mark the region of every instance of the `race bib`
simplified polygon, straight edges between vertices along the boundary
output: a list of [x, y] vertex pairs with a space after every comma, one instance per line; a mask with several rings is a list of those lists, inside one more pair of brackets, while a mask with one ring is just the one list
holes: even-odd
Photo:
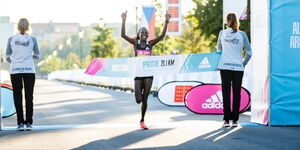
[[149, 50], [136, 50], [136, 54], [138, 57], [143, 56], [151, 56], [151, 51]]

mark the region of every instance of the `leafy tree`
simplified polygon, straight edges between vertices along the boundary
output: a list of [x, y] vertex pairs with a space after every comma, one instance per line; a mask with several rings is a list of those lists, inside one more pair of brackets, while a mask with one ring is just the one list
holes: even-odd
[[183, 27], [182, 35], [179, 37], [175, 37], [171, 45], [170, 44], [171, 49], [176, 51], [177, 53], [184, 54], [197, 53], [210, 52], [215, 50], [215, 47], [210, 45], [211, 42], [208, 40], [203, 36], [201, 36], [201, 31], [192, 27], [194, 27], [196, 23], [195, 18], [186, 18], [186, 21]]
[[87, 55], [84, 59], [82, 63], [82, 68], [87, 68], [91, 61], [92, 61], [92, 57], [89, 55]]
[[[37, 72], [41, 74], [49, 73], [49, 72], [57, 70], [73, 69], [74, 68], [73, 63], [74, 65], [79, 67], [80, 65], [80, 56], [81, 52], [80, 45], [80, 40], [77, 33], [73, 33], [75, 34], [67, 34], [63, 37], [51, 43], [42, 39], [41, 37], [39, 40], [39, 44], [42, 56], [41, 58], [45, 58], [36, 62], [37, 65], [40, 61], [44, 62], [41, 66], [37, 66]], [[82, 40], [82, 58], [84, 58], [89, 55], [89, 52], [91, 48], [91, 44], [93, 41], [94, 30], [90, 29], [91, 28], [86, 28], [84, 31], [84, 36]], [[71, 44], [69, 45], [68, 46], [66, 41], [71, 38]], [[54, 56], [52, 52], [56, 50], [57, 50], [57, 56]], [[70, 53], [74, 53], [71, 56]], [[52, 59], [47, 59], [47, 58], [51, 58]], [[83, 59], [83, 63], [84, 65], [84, 61]], [[62, 47], [59, 46], [61, 45]], [[72, 58], [67, 58], [70, 57]], [[51, 64], [54, 63], [56, 64]]]
[[94, 29], [99, 32], [99, 33], [94, 40], [92, 47], [91, 54], [92, 58], [100, 57], [104, 58], [109, 57], [117, 57], [119, 52], [119, 42], [116, 41], [113, 37], [112, 32], [112, 28], [108, 28], [104, 26], [105, 27], [99, 28], [101, 27], [95, 27]]
[[52, 71], [66, 69], [66, 65], [64, 61], [55, 55], [50, 55], [45, 58], [47, 59], [44, 59], [44, 62], [40, 67], [39, 71], [42, 73], [44, 72], [45, 73], [54, 72]]
[[[214, 50], [216, 48], [213, 46], [211, 46], [211, 40], [207, 39], [202, 35], [201, 34], [201, 29], [197, 29], [195, 28], [198, 24], [198, 20], [190, 13], [185, 19], [184, 23], [182, 24], [183, 26], [183, 30], [181, 35], [179, 36], [166, 36], [165, 39], [153, 47], [153, 53], [159, 55], [166, 55], [174, 53], [181, 54], [197, 53], [204, 52], [209, 52]], [[156, 25], [155, 32], [156, 36], [160, 34], [162, 30], [164, 23], [164, 16], [165, 12], [162, 9], [161, 3], [157, 2], [160, 0], [154, 0], [151, 2], [155, 5], [156, 9]]]
[[66, 61], [67, 67], [66, 69], [79, 69], [80, 63], [80, 57], [75, 53], [72, 52], [68, 54]]
[[126, 41], [122, 39], [120, 40], [122, 44], [120, 47], [119, 56], [120, 57], [134, 57], [134, 46], [131, 44], [130, 44]]
[[[190, 17], [195, 17], [197, 21], [197, 26], [194, 28], [202, 30], [201, 35], [205, 36], [205, 38], [209, 39], [213, 42], [209, 45], [216, 45], [216, 42], [218, 37], [219, 31], [223, 29], [222, 25], [223, 21], [222, 22], [223, 16], [223, 1], [221, 0], [193, 0], [193, 1], [196, 5], [194, 12]], [[250, 19], [244, 21], [240, 21], [241, 25], [240, 29], [244, 31], [250, 36]], [[250, 9], [250, 0], [248, 0], [248, 10], [251, 10]], [[248, 18], [250, 18], [250, 12], [248, 11]]]
[[[162, 32], [165, 21], [165, 12], [163, 10], [162, 2], [165, 2], [161, 0], [152, 0], [152, 2], [155, 7], [155, 35], [156, 37], [160, 35]], [[156, 55], [164, 55], [169, 54], [169, 50], [170, 48], [168, 43], [170, 42], [170, 38], [169, 36], [165, 36], [163, 40], [156, 44], [153, 48], [153, 54]]]
[[222, 22], [223, 6], [223, 1], [221, 0], [193, 0], [193, 1], [196, 5], [194, 12], [191, 17], [195, 17], [197, 21], [196, 20], [196, 24], [195, 29], [200, 29], [202, 32], [199, 34], [207, 39], [209, 39], [212, 41], [211, 45], [216, 45], [217, 38], [220, 30], [222, 30], [222, 26], [223, 20]]

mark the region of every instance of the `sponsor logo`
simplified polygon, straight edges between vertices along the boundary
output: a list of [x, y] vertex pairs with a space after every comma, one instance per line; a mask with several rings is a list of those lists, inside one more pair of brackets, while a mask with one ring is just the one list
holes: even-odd
[[164, 68], [166, 67], [171, 68], [169, 67], [174, 67], [175, 65], [175, 59], [168, 59], [164, 60], [151, 60], [143, 61], [143, 68], [152, 68], [156, 67], [156, 68], [160, 67], [164, 67]]
[[27, 47], [29, 47], [29, 41], [15, 41], [15, 45]]
[[25, 67], [21, 67], [19, 68], [15, 68], [11, 69], [14, 71], [18, 71], [22, 72], [27, 71], [32, 71], [32, 68]]
[[223, 109], [223, 104], [222, 93], [221, 91], [217, 91], [216, 94], [213, 95], [208, 99], [204, 101], [206, 102], [202, 103], [201, 107], [204, 109]]
[[140, 57], [141, 56], [151, 56], [151, 51], [149, 50], [136, 50], [136, 55]]
[[200, 69], [205, 68], [211, 68], [211, 66], [209, 62], [207, 57], [205, 57], [201, 62], [199, 66]]
[[128, 71], [128, 65], [112, 65], [112, 71]]
[[184, 102], [184, 97], [187, 92], [194, 86], [190, 85], [176, 85], [175, 88], [175, 93], [174, 102], [177, 103]]
[[230, 40], [226, 39], [224, 40], [227, 42], [229, 42], [233, 44], [238, 44], [239, 43], [239, 39], [235, 38]]

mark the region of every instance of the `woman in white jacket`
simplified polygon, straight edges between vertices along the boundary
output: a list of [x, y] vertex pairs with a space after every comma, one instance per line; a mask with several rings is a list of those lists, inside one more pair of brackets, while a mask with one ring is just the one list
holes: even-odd
[[[237, 127], [238, 125], [237, 121], [239, 120], [240, 96], [243, 75], [245, 66], [248, 62], [251, 56], [251, 47], [247, 36], [245, 32], [239, 30], [239, 23], [237, 17], [235, 13], [229, 13], [227, 16], [227, 29], [220, 31], [217, 44], [218, 51], [222, 52], [218, 67], [220, 71], [222, 84], [223, 104], [224, 114], [224, 119], [223, 117], [224, 122], [223, 127], [229, 127], [229, 121], [232, 120], [232, 127]], [[232, 87], [233, 98], [232, 111], [231, 108], [231, 99], [230, 101], [231, 85]], [[244, 48], [246, 51], [246, 56], [243, 61], [242, 51]]]
[[[35, 67], [33, 59], [39, 59], [40, 53], [36, 38], [27, 34], [29, 27], [29, 23], [27, 19], [21, 18], [18, 23], [18, 27], [19, 33], [10, 37], [8, 41], [6, 52], [6, 59], [10, 64], [10, 72], [11, 80], [13, 88], [13, 93], [15, 108], [16, 108], [17, 118], [18, 130], [31, 130], [33, 121], [32, 117], [33, 115], [33, 93], [35, 81]], [[25, 91], [26, 115], [26, 121], [23, 116], [22, 96], [22, 92], [23, 86]]]

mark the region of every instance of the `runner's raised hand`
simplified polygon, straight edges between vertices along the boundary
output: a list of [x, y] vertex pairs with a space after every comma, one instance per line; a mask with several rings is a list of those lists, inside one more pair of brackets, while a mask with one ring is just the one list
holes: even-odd
[[169, 11], [166, 11], [166, 15], [165, 16], [166, 20], [165, 20], [168, 24], [171, 17], [171, 15], [167, 12]]
[[121, 14], [122, 21], [126, 21], [127, 13], [127, 11]]

